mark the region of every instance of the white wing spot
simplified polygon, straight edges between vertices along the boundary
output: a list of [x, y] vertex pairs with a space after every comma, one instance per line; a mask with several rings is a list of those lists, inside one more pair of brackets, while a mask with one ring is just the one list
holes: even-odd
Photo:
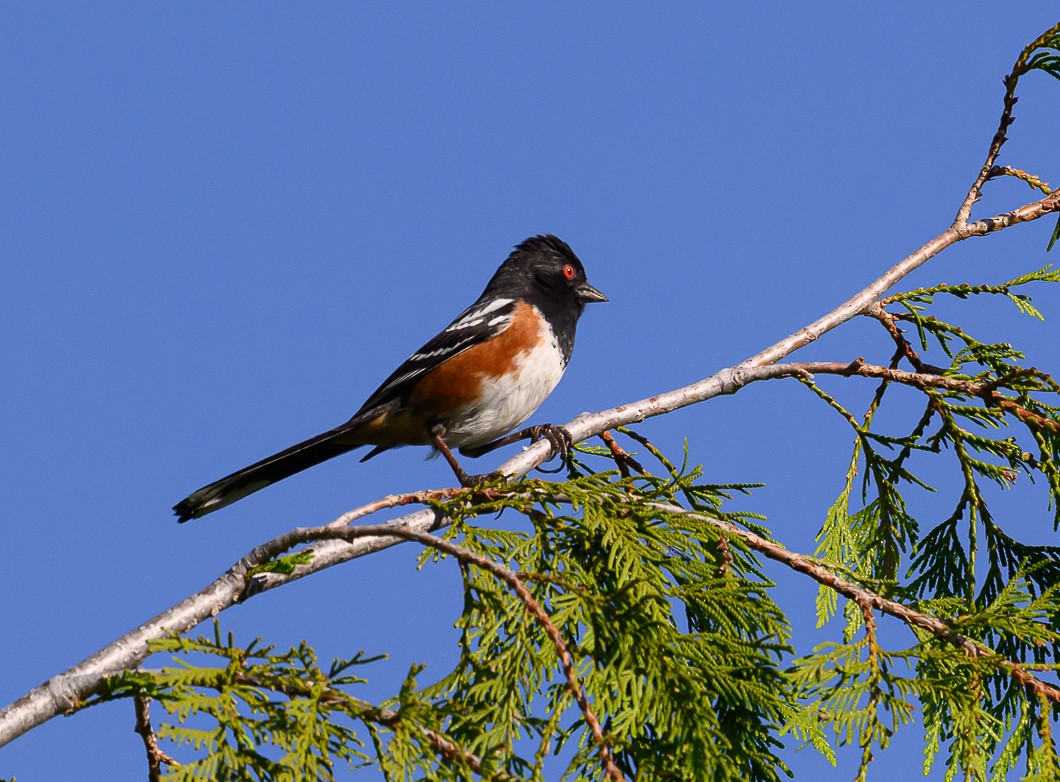
[[475, 314], [477, 316], [484, 316], [511, 303], [512, 299], [498, 298], [489, 303]]
[[396, 379], [386, 386], [385, 391], [393, 388], [413, 377], [414, 377], [423, 371], [419, 369], [414, 371], [406, 373]]
[[500, 298], [490, 301], [489, 303], [478, 309], [468, 313], [464, 317], [447, 327], [444, 331], [451, 332], [456, 331], [476, 326], [483, 322], [486, 315], [511, 303], [511, 299]]
[[410, 357], [409, 361], [418, 362], [457, 352], [465, 347], [469, 343], [473, 341], [474, 337], [467, 337], [451, 345], [444, 347], [425, 353], [417, 353]]

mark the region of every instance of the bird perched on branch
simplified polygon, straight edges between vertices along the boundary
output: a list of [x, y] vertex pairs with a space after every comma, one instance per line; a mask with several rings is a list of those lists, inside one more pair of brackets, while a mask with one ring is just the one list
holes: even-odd
[[560, 427], [549, 424], [531, 427], [512, 435], [507, 434], [530, 417], [560, 381], [572, 354], [577, 322], [587, 303], [608, 301], [602, 293], [588, 283], [582, 263], [567, 244], [553, 235], [538, 235], [519, 244], [497, 270], [479, 298], [444, 329], [398, 367], [347, 422], [201, 488], [173, 507], [180, 522], [206, 515], [303, 470], [362, 446], [373, 446], [362, 462], [396, 446], [431, 445], [445, 457], [462, 485], [473, 485], [481, 478], [464, 472], [451, 450], [474, 457], [520, 439], [548, 438], [556, 451], [567, 452], [571, 436]]

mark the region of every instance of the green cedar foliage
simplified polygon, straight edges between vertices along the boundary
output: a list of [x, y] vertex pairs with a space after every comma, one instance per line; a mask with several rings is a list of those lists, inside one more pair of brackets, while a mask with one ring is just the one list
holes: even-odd
[[[793, 725], [811, 740], [810, 713], [829, 723], [840, 741], [885, 747], [918, 698], [927, 735], [925, 772], [932, 766], [939, 751], [946, 747], [946, 778], [1004, 779], [1023, 762], [1027, 771], [1054, 767], [1055, 751], [1049, 724], [1060, 714], [1056, 703], [1044, 702], [1013, 679], [1001, 659], [1021, 663], [1037, 671], [1055, 671], [1060, 641], [1060, 546], [1024, 544], [1007, 533], [992, 511], [982, 488], [986, 482], [1009, 490], [1021, 475], [1047, 482], [1054, 530], [1058, 521], [1060, 434], [1056, 383], [1049, 375], [1022, 364], [1024, 355], [1012, 345], [980, 342], [966, 329], [941, 320], [929, 311], [937, 297], [1001, 296], [1013, 302], [1020, 313], [1042, 319], [1025, 290], [1031, 284], [1060, 282], [1060, 273], [1046, 267], [999, 285], [940, 285], [888, 297], [881, 302], [893, 320], [910, 328], [918, 343], [900, 345], [895, 355], [955, 383], [951, 388], [922, 386], [923, 410], [906, 435], [882, 434], [873, 428], [873, 418], [894, 382], [883, 380], [867, 413], [858, 419], [809, 380], [805, 381], [843, 415], [855, 433], [855, 446], [843, 488], [818, 535], [818, 556], [878, 592], [947, 622], [954, 631], [997, 652], [972, 658], [946, 641], [921, 631], [914, 646], [886, 653], [874, 647], [875, 632], [855, 602], [846, 604], [844, 645], [825, 644], [797, 662], [796, 675], [807, 710]], [[948, 515], [924, 532], [906, 503], [909, 488], [930, 489], [912, 470], [913, 455], [951, 458], [961, 485]], [[837, 613], [837, 593], [822, 585], [817, 602], [820, 625]], [[920, 354], [934, 349], [947, 358], [948, 367], [930, 367]], [[880, 715], [887, 715], [886, 730], [880, 730]]]
[[[617, 765], [630, 777], [673, 779], [778, 779], [785, 767], [776, 756], [778, 730], [797, 708], [780, 662], [790, 655], [788, 623], [769, 595], [770, 583], [749, 550], [700, 516], [659, 511], [654, 505], [680, 497], [711, 517], [758, 527], [750, 516], [722, 511], [725, 498], [750, 487], [701, 485], [698, 471], [622, 479], [615, 471], [579, 473], [564, 483], [525, 481], [504, 501], [472, 505], [457, 500], [444, 506], [456, 523], [442, 536], [468, 555], [484, 557], [514, 571], [570, 648], [575, 676], [600, 720]], [[557, 664], [557, 649], [521, 599], [490, 572], [463, 562], [465, 609], [459, 620], [461, 658], [454, 671], [423, 688], [414, 669], [393, 702], [377, 707], [357, 699], [349, 690], [362, 681], [347, 672], [368, 660], [337, 661], [323, 672], [306, 645], [282, 654], [255, 643], [244, 649], [220, 637], [163, 641], [154, 650], [177, 654], [178, 668], [128, 674], [111, 682], [106, 698], [140, 693], [158, 700], [178, 721], [159, 730], [159, 736], [200, 753], [199, 759], [171, 770], [172, 779], [301, 779], [333, 779], [338, 765], [355, 766], [372, 760], [392, 779], [466, 779], [477, 773], [487, 778], [545, 779], [544, 762], [557, 751], [567, 758], [569, 779], [597, 779], [601, 772], [597, 744]], [[514, 503], [527, 515], [528, 530], [504, 530], [481, 526], [478, 519]], [[423, 564], [450, 566], [451, 555], [427, 548]]]
[[[282, 652], [256, 642], [244, 647], [223, 636], [167, 639], [153, 649], [175, 660], [175, 666], [116, 676], [97, 700], [146, 695], [162, 705], [170, 718], [156, 733], [184, 762], [167, 768], [167, 779], [335, 780], [366, 766], [390, 779], [546, 779], [545, 763], [565, 765], [565, 780], [601, 780], [610, 764], [627, 778], [777, 780], [788, 772], [776, 753], [786, 738], [806, 743], [834, 761], [837, 746], [857, 746], [864, 780], [875, 756], [915, 719], [925, 731], [925, 771], [941, 764], [947, 780], [1060, 779], [1053, 727], [1060, 713], [1053, 682], [1060, 660], [1060, 547], [1022, 542], [990, 506], [986, 485], [1010, 489], [1022, 475], [1047, 487], [1054, 531], [1060, 524], [1060, 387], [1012, 345], [979, 341], [968, 328], [941, 319], [937, 300], [1006, 299], [1025, 315], [1042, 318], [1026, 293], [1033, 284], [1060, 282], [1060, 273], [1046, 267], [1004, 283], [940, 285], [888, 296], [873, 313], [896, 348], [866, 413], [853, 413], [841, 401], [846, 389], [864, 378], [834, 378], [832, 392], [808, 374], [799, 379], [854, 432], [854, 446], [842, 487], [818, 534], [816, 556], [801, 560], [924, 616], [944, 621], [945, 633], [914, 627], [904, 647], [882, 639], [876, 625], [881, 601], [842, 598], [830, 580], [819, 578], [818, 621], [836, 634], [811, 650], [793, 650], [787, 618], [771, 597], [774, 585], [759, 555], [771, 538], [756, 515], [730, 511], [730, 500], [754, 487], [705, 484], [699, 468], [678, 467], [633, 431], [619, 431], [662, 466], [654, 475], [610, 449], [583, 445], [566, 482], [523, 481], [485, 495], [472, 492], [438, 506], [454, 523], [423, 551], [423, 567], [459, 567], [463, 580], [459, 661], [453, 670], [424, 684], [416, 667], [390, 702], [373, 705], [355, 695], [370, 660], [360, 656], [322, 667], [307, 644]], [[1028, 46], [1005, 83], [1007, 113], [1018, 77], [1037, 69], [1060, 79], [1060, 25]], [[941, 519], [918, 512], [915, 500], [930, 488], [923, 465], [955, 471], [959, 487]], [[918, 397], [901, 431], [883, 431], [875, 418], [898, 384]], [[1037, 176], [997, 166], [990, 176], [1013, 175], [1046, 192]], [[487, 522], [499, 510], [523, 516], [502, 529]], [[283, 572], [302, 561], [298, 553], [274, 566]]]

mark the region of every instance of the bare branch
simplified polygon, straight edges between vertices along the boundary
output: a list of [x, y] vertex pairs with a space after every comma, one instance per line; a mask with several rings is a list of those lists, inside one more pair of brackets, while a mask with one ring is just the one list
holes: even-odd
[[[247, 587], [248, 573], [274, 556], [273, 548], [266, 544], [251, 551], [206, 587], [154, 617], [66, 671], [49, 679], [0, 711], [0, 746], [55, 716], [77, 710], [88, 696], [99, 692], [106, 677], [134, 668], [149, 656], [149, 641], [186, 632], [243, 599]], [[381, 508], [450, 497], [462, 490], [444, 489], [387, 497], [349, 512], [332, 523], [346, 523]], [[331, 541], [345, 548], [342, 560], [330, 559], [332, 564], [389, 547], [403, 540], [397, 537], [379, 538], [357, 540], [351, 544]], [[425, 510], [391, 522], [397, 529], [407, 524], [418, 524], [425, 531], [435, 526], [437, 514], [432, 510]], [[254, 579], [268, 585], [271, 574], [262, 574]]]
[[[394, 534], [346, 540], [324, 540], [309, 547], [313, 560], [290, 574], [264, 573], [248, 577], [248, 571], [267, 561], [268, 544], [253, 550], [211, 584], [133, 630], [61, 674], [55, 676], [0, 711], [0, 746], [57, 715], [78, 709], [86, 697], [99, 691], [106, 676], [138, 666], [148, 655], [148, 641], [185, 632], [241, 600], [321, 570], [400, 543], [404, 532], [424, 533], [451, 523], [431, 508], [396, 518], [385, 526]], [[946, 248], [971, 236], [981, 236], [1044, 216], [1060, 209], [1060, 191], [1001, 215], [947, 229], [834, 310], [782, 340], [737, 365], [722, 370], [696, 383], [593, 414], [583, 414], [564, 426], [578, 442], [615, 427], [635, 423], [722, 395], [734, 393], [751, 382], [781, 375], [770, 365], [869, 309], [885, 291]], [[383, 508], [455, 497], [463, 490], [441, 489], [384, 498], [344, 514], [330, 524], [338, 527]], [[509, 478], [521, 477], [550, 458], [552, 446], [544, 440], [530, 446], [503, 464], [498, 471]]]
[[[757, 370], [774, 363], [840, 325], [865, 312], [892, 286], [943, 250], [967, 238], [986, 235], [1020, 223], [1034, 220], [1060, 209], [1060, 190], [1047, 197], [1022, 206], [1015, 210], [971, 223], [960, 229], [951, 227], [897, 264], [868, 286], [835, 309], [807, 326], [739, 364], [722, 370], [693, 384], [594, 414], [583, 414], [564, 426], [577, 442], [608, 429], [635, 423], [725, 394], [732, 394], [748, 382], [762, 378], [752, 376]], [[548, 443], [536, 443], [498, 468], [510, 477], [523, 476], [549, 456]]]
[[[1007, 130], [1014, 121], [1012, 110], [1019, 99], [1014, 95], [1019, 78], [1027, 72], [1031, 53], [1043, 46], [1060, 30], [1060, 24], [1057, 24], [1026, 46], [1017, 59], [1009, 75], [1004, 78], [1005, 92], [1003, 99], [1003, 107], [997, 130], [990, 143], [985, 161], [976, 179], [972, 185], [954, 220], [954, 227], [964, 227], [970, 218], [972, 208], [981, 195], [982, 188], [986, 181], [999, 173], [1008, 173], [1016, 169], [1003, 170], [1009, 167], [996, 167], [995, 164], [1001, 148], [1007, 140]], [[1041, 185], [1040, 181], [1034, 178], [1038, 185], [1031, 182], [1029, 178], [1019, 177], [1025, 179], [1033, 187]]]
[[954, 220], [954, 226], [959, 227], [966, 225], [971, 215], [972, 208], [981, 196], [983, 186], [990, 176], [998, 155], [1002, 146], [1007, 140], [1007, 130], [1014, 120], [1012, 110], [1019, 99], [1015, 95], [1015, 90], [1019, 77], [1016, 71], [1017, 64], [1012, 73], [1003, 79], [1006, 89], [1003, 100], [1003, 110], [999, 121], [999, 125], [988, 149], [986, 159], [976, 179], [973, 183]]

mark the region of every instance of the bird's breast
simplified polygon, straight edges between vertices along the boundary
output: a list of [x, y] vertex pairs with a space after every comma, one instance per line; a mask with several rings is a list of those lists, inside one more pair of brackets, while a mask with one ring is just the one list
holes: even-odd
[[558, 341], [548, 322], [533, 305], [522, 302], [509, 328], [491, 340], [456, 357], [434, 372], [416, 390], [410, 402], [416, 407], [417, 398], [437, 404], [441, 399], [449, 414], [446, 418], [446, 441], [452, 447], [467, 447], [480, 445], [506, 434], [528, 419], [556, 387], [566, 369], [566, 361]]

